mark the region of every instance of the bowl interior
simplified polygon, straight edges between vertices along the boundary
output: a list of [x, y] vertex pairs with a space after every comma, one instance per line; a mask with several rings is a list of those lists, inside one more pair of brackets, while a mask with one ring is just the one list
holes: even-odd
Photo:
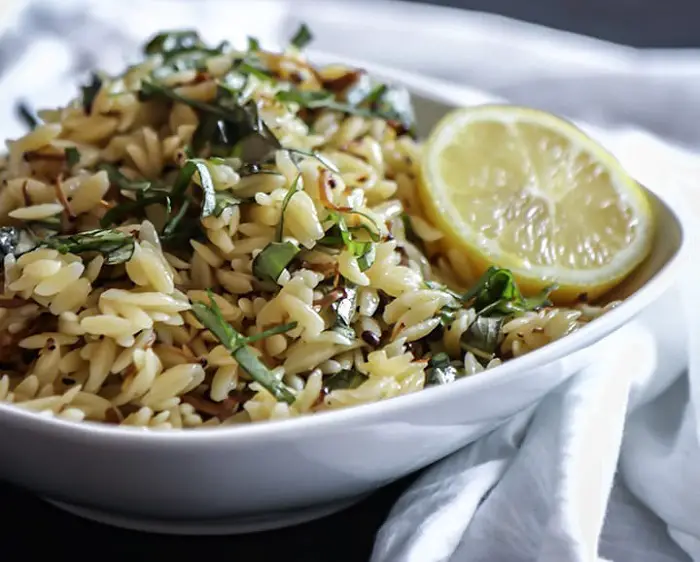
[[[622, 326], [668, 289], [675, 278], [683, 241], [683, 229], [674, 211], [653, 189], [661, 190], [664, 186], [651, 186], [647, 191], [656, 214], [656, 229], [653, 248], [649, 258], [621, 285], [604, 300], [625, 299], [618, 307], [571, 335], [480, 375], [459, 380], [451, 384], [432, 388], [394, 399], [297, 419], [267, 422], [227, 428], [202, 429], [195, 432], [180, 432], [168, 433], [168, 440], [195, 439], [204, 434], [246, 439], [271, 431], [275, 433], [284, 428], [283, 433], [294, 432], [302, 426], [319, 428], [328, 424], [343, 423], [360, 415], [367, 421], [377, 418], [388, 412], [425, 405], [460, 388], [460, 392], [504, 384], [530, 369], [545, 365], [584, 349]], [[425, 137], [436, 123], [450, 110], [464, 105], [503, 102], [482, 92], [370, 64], [347, 61], [351, 64], [364, 68], [381, 79], [404, 84], [411, 93], [414, 103], [420, 137]], [[155, 432], [133, 433], [112, 426], [90, 423], [77, 424], [53, 419], [44, 419], [0, 403], [0, 417], [18, 415], [31, 424], [63, 426], [66, 431], [82, 431], [88, 428], [103, 434], [121, 435], [130, 434], [140, 439], [163, 440], [163, 435]], [[316, 62], [337, 62], [337, 57], [320, 56], [311, 58]]]

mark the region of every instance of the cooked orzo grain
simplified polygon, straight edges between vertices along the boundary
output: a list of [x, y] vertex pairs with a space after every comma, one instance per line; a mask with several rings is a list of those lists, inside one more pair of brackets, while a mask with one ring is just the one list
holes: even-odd
[[438, 250], [442, 234], [421, 215], [415, 187], [421, 149], [413, 135], [413, 116], [406, 91], [374, 81], [362, 71], [342, 66], [313, 68], [300, 52], [310, 35], [303, 27], [283, 54], [266, 52], [253, 39], [243, 52], [225, 44], [210, 48], [192, 31], [156, 35], [144, 48], [145, 61], [114, 77], [96, 74], [79, 99], [64, 108], [39, 112], [41, 120], [25, 137], [11, 142], [0, 172], [0, 258], [3, 262], [0, 302], [0, 400], [22, 408], [73, 421], [89, 420], [160, 429], [224, 425], [288, 417], [385, 399], [476, 373], [568, 334], [600, 312], [592, 307], [564, 310], [549, 306], [546, 296], [524, 299], [507, 270], [492, 268], [467, 291], [452, 284], [455, 276]]

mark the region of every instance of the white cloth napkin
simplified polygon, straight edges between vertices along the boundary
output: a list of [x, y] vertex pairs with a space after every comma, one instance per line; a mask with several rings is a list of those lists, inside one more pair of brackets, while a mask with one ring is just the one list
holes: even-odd
[[[600, 361], [550, 393], [540, 404], [468, 447], [427, 470], [400, 499], [378, 535], [371, 562], [592, 562], [653, 562], [700, 561], [700, 453], [696, 407], [700, 407], [700, 325], [697, 320], [699, 275], [691, 259], [676, 287], [643, 316], [599, 344]], [[4, 137], [22, 131], [11, 110], [17, 92], [34, 86], [29, 101], [40, 106], [64, 102], [75, 89], [59, 87], [74, 82], [76, 73], [92, 66], [119, 67], [141, 38], [161, 27], [197, 27], [214, 39], [258, 34], [265, 43], [283, 43], [298, 21], [307, 21], [316, 34], [316, 49], [475, 86], [518, 103], [535, 105], [612, 129], [595, 132], [641, 182], [660, 189], [683, 212], [687, 237], [695, 236], [694, 212], [700, 214], [700, 159], [641, 130], [645, 129], [688, 146], [700, 147], [700, 58], [697, 52], [640, 51], [487, 15], [385, 1], [283, 0], [121, 0], [117, 3], [82, 0], [30, 1], [18, 24], [0, 37], [0, 127]]]

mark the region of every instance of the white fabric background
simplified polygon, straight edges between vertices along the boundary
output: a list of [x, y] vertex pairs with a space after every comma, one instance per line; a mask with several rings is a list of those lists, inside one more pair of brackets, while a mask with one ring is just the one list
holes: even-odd
[[[696, 414], [699, 397], [697, 348], [698, 276], [690, 261], [680, 281], [651, 311], [601, 344], [601, 363], [567, 382], [532, 411], [517, 416], [506, 426], [427, 471], [398, 503], [378, 537], [372, 562], [473, 562], [586, 562], [599, 559], [627, 562], [700, 561], [700, 458]], [[212, 38], [257, 35], [266, 43], [283, 43], [299, 20], [307, 21], [317, 34], [316, 49], [414, 71], [482, 89], [511, 101], [539, 106], [605, 127], [604, 141], [640, 181], [657, 188], [683, 211], [686, 230], [695, 232], [694, 215], [700, 212], [700, 162], [693, 154], [657, 137], [691, 148], [700, 146], [700, 58], [696, 52], [640, 51], [494, 17], [444, 9], [377, 1], [255, 1], [121, 0], [116, 4], [85, 0], [62, 0], [60, 4], [35, 1], [0, 36], [0, 125], [4, 137], [19, 134], [21, 128], [10, 109], [20, 92], [34, 105], [54, 105], [71, 97], [76, 75], [98, 64], [108, 69], [119, 68], [137, 41], [157, 28], [191, 26], [194, 22]]]

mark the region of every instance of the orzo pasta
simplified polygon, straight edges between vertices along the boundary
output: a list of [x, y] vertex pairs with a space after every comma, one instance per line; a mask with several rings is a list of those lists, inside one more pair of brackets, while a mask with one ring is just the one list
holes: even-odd
[[507, 270], [492, 268], [467, 291], [454, 281], [459, 259], [441, 254], [441, 234], [422, 215], [415, 189], [420, 147], [412, 133], [413, 119], [406, 91], [374, 81], [362, 71], [341, 66], [312, 68], [301, 52], [310, 33], [303, 27], [283, 54], [263, 51], [254, 39], [242, 52], [226, 44], [206, 46], [194, 32], [164, 32], [146, 44], [144, 61], [118, 76], [95, 75], [80, 97], [64, 108], [42, 111], [29, 134], [11, 142], [0, 169], [0, 258], [3, 262], [0, 302], [0, 400], [44, 415], [162, 429], [224, 425], [288, 417], [386, 399], [477, 373], [568, 334], [600, 312], [596, 308], [561, 309], [550, 306], [545, 296], [524, 299]]

